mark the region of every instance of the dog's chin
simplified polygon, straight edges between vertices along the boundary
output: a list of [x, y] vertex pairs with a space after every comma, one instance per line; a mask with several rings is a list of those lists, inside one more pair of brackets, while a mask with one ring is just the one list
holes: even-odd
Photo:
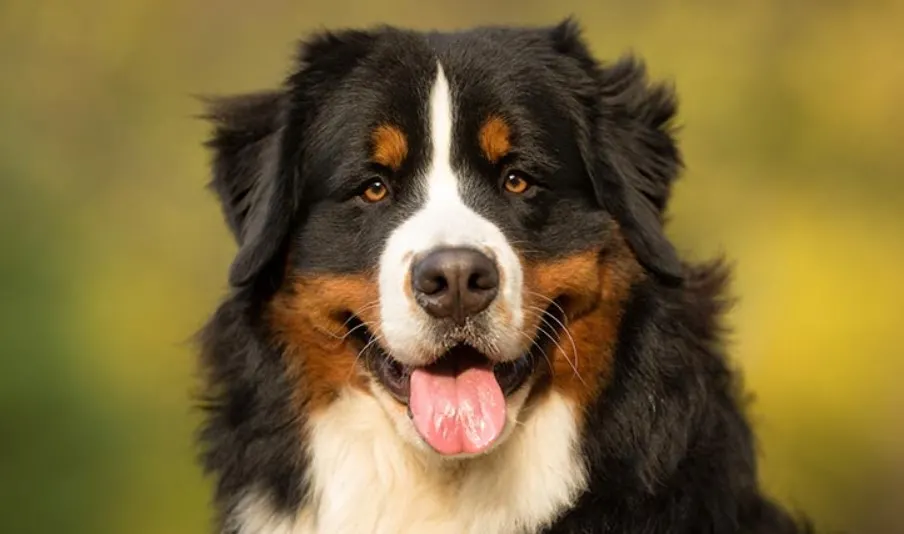
[[[520, 412], [543, 365], [548, 365], [547, 357], [560, 332], [537, 331], [528, 349], [518, 358], [502, 362], [483, 353], [468, 342], [457, 343], [427, 365], [413, 366], [402, 363], [376, 341], [364, 324], [352, 317], [348, 324], [351, 332], [362, 346], [361, 363], [371, 378], [372, 391], [393, 421], [401, 437], [416, 448], [445, 459], [463, 459], [489, 454], [506, 441], [519, 419]], [[548, 309], [545, 324], [561, 324], [561, 319]], [[457, 410], [461, 415], [451, 417], [447, 410]], [[458, 445], [455, 438], [446, 435], [460, 433]], [[457, 423], [444, 426], [447, 421], [456, 418]]]

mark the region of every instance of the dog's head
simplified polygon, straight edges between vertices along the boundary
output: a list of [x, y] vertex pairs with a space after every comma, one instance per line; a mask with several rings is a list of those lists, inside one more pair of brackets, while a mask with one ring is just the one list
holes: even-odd
[[570, 20], [553, 28], [521, 29], [485, 28], [458, 34], [423, 34], [387, 28], [324, 34], [304, 43], [296, 71], [278, 91], [215, 101], [209, 114], [217, 125], [211, 144], [215, 152], [213, 184], [240, 247], [229, 275], [234, 289], [252, 301], [266, 331], [284, 348], [300, 409], [316, 413], [354, 387], [376, 397], [404, 439], [419, 448], [451, 457], [488, 452], [513, 430], [529, 397], [553, 390], [573, 400], [578, 409], [599, 396], [607, 380], [622, 307], [634, 280], [651, 276], [670, 284], [681, 280], [681, 266], [662, 229], [661, 218], [680, 160], [668, 127], [675, 110], [670, 91], [647, 83], [642, 67], [630, 58], [609, 66], [595, 63]]

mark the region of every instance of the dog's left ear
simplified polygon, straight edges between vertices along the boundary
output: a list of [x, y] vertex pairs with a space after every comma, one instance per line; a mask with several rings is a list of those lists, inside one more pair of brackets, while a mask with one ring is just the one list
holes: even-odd
[[573, 59], [583, 75], [578, 88], [579, 98], [587, 104], [591, 120], [582, 152], [598, 200], [617, 220], [626, 240], [643, 266], [667, 282], [678, 283], [682, 278], [682, 264], [675, 249], [664, 233], [663, 216], [674, 181], [683, 163], [670, 126], [677, 109], [674, 93], [666, 85], [649, 85], [643, 64], [628, 56], [609, 66], [600, 65], [593, 57], [581, 36], [579, 26], [569, 18], [551, 30], [551, 37], [556, 51]]

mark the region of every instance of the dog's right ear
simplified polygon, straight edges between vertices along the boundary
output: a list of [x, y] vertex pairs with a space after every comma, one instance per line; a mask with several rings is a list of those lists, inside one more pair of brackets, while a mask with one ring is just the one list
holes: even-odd
[[293, 188], [290, 180], [280, 176], [280, 149], [284, 120], [285, 99], [282, 92], [273, 91], [207, 100], [207, 112], [205, 117], [214, 124], [213, 134], [206, 144], [213, 152], [211, 189], [218, 195], [226, 221], [240, 247], [231, 267], [229, 278], [230, 284], [236, 287], [246, 285], [278, 255], [291, 225]]
[[304, 135], [315, 105], [327, 96], [373, 47], [378, 32], [347, 30], [336, 33], [323, 31], [300, 43], [300, 50], [295, 71], [287, 79], [282, 90], [208, 100], [206, 118], [214, 124], [214, 131], [207, 145], [214, 153], [212, 187], [219, 197], [226, 220], [238, 243], [239, 249], [231, 267], [229, 281], [233, 287], [247, 286], [267, 268], [277, 264], [286, 253], [288, 236], [295, 217], [305, 177], [300, 174], [298, 157], [306, 143]]

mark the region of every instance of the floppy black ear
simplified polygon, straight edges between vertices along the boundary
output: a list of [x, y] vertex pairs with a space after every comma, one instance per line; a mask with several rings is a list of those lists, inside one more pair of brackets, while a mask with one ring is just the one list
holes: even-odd
[[376, 33], [357, 30], [321, 32], [300, 43], [296, 69], [287, 79], [282, 90], [209, 100], [206, 117], [214, 124], [214, 132], [206, 145], [214, 151], [212, 189], [218, 194], [226, 220], [240, 246], [230, 270], [229, 281], [234, 288], [247, 285], [285, 254], [288, 234], [295, 217], [305, 177], [300, 174], [299, 158], [304, 151], [306, 130], [317, 105], [371, 49]]
[[284, 243], [290, 225], [293, 188], [290, 178], [280, 175], [280, 152], [284, 115], [284, 98], [282, 92], [263, 92], [252, 94], [208, 100], [207, 118], [214, 124], [214, 131], [207, 145], [214, 153], [211, 187], [218, 195], [227, 224], [238, 242], [239, 248], [230, 270], [229, 281], [232, 286], [246, 285], [277, 256]]
[[663, 218], [673, 184], [682, 165], [681, 157], [672, 133], [671, 122], [678, 110], [674, 94], [668, 87], [649, 83], [642, 63], [631, 57], [625, 57], [612, 65], [601, 65], [592, 57], [580, 34], [580, 29], [573, 20], [569, 19], [552, 29], [552, 38], [557, 51], [574, 59], [586, 75], [583, 83], [579, 82], [578, 94], [587, 105], [591, 119], [583, 156], [599, 202], [616, 218], [627, 241], [642, 264], [649, 270], [667, 281], [676, 282], [682, 279], [682, 264], [675, 249], [664, 233]]

